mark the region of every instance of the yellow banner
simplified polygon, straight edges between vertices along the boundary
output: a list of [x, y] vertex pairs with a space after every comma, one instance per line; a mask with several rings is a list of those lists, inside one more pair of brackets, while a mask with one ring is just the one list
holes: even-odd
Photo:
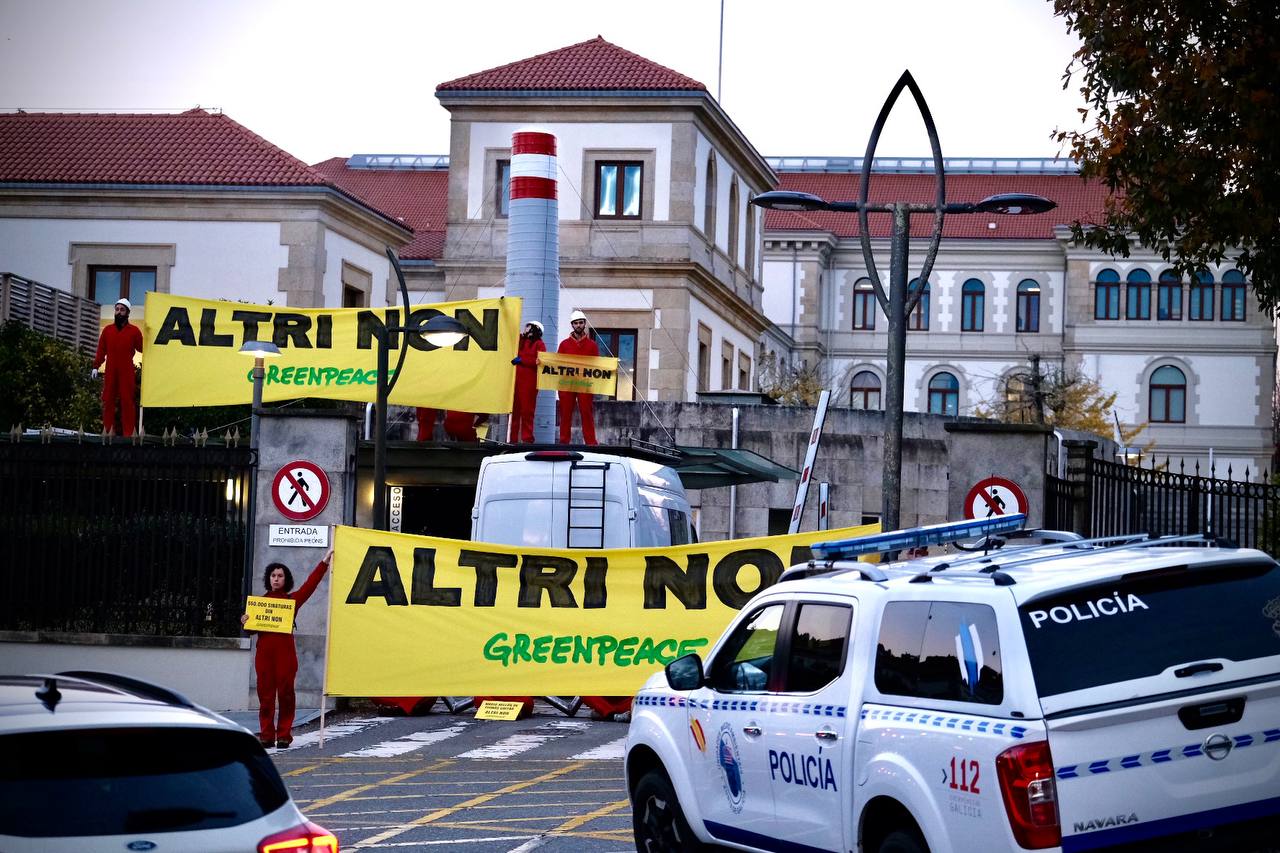
[[305, 397], [371, 402], [376, 398], [378, 342], [375, 329], [405, 325], [417, 328], [439, 313], [456, 317], [469, 335], [452, 348], [440, 349], [427, 342], [420, 333], [389, 333], [388, 371], [393, 376], [402, 344], [410, 345], [401, 376], [390, 396], [390, 403], [481, 413], [510, 412], [513, 398], [514, 368], [510, 363], [516, 354], [521, 306], [519, 299], [490, 299], [413, 306], [406, 322], [401, 309], [305, 309], [205, 300], [152, 292], [147, 298], [141, 404], [148, 407], [244, 404], [253, 400], [252, 359], [237, 352], [244, 340], [272, 341], [280, 348], [281, 356], [265, 359], [264, 401], [280, 401]]
[[611, 357], [597, 357], [568, 355], [543, 352], [538, 355], [538, 389], [614, 396], [616, 392], [618, 359]]
[[246, 600], [246, 612], [249, 618], [244, 625], [245, 630], [268, 632], [292, 633], [296, 605], [293, 600], [263, 596], [248, 596]]
[[337, 696], [514, 695], [632, 695], [649, 675], [688, 651], [705, 654], [736, 613], [759, 590], [775, 582], [786, 567], [809, 560], [811, 543], [876, 533], [878, 524], [827, 531], [650, 549], [534, 549], [392, 533], [342, 526], [336, 530], [332, 582], [327, 690]]

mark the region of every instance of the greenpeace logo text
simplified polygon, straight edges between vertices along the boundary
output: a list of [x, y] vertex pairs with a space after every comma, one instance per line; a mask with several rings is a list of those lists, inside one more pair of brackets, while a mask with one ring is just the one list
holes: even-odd
[[1138, 609], [1149, 610], [1148, 606], [1136, 595], [1131, 593], [1125, 597], [1113, 592], [1111, 596], [1065, 605], [1051, 607], [1047, 610], [1033, 610], [1027, 613], [1035, 628], [1039, 630], [1046, 621], [1064, 624], [1096, 618], [1130, 613]]

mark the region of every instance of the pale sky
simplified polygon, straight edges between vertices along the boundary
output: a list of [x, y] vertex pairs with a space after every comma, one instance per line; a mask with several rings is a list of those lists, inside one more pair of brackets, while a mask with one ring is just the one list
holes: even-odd
[[[433, 95], [441, 82], [598, 36], [700, 81], [716, 94], [720, 0], [522, 0], [456, 0], [448, 3], [404, 0], [298, 0], [0, 0], [0, 109], [99, 111], [179, 111], [196, 105], [216, 108], [308, 163], [355, 153], [448, 154], [449, 116]], [[861, 156], [882, 101], [904, 68], [912, 70], [933, 112], [945, 156], [1053, 157], [1060, 152], [1051, 130], [1079, 126], [1077, 85], [1063, 92], [1061, 77], [1077, 42], [1043, 0], [725, 0], [722, 104], [728, 114], [764, 156]], [[910, 97], [902, 96], [877, 149], [878, 156], [922, 156], [930, 149]]]

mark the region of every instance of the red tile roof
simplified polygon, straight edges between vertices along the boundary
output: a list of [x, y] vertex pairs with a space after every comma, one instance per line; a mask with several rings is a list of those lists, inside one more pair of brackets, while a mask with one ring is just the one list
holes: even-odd
[[590, 40], [442, 83], [437, 88], [437, 92], [463, 90], [667, 90], [707, 91], [702, 83], [617, 46], [598, 36]]
[[[1087, 182], [1077, 175], [959, 174], [946, 176], [947, 202], [976, 202], [991, 195], [1014, 192], [1038, 194], [1057, 202], [1056, 209], [1040, 215], [1011, 216], [994, 214], [948, 215], [944, 221], [944, 237], [963, 239], [1052, 239], [1055, 225], [1102, 220], [1106, 188], [1095, 182]], [[829, 232], [839, 237], [858, 237], [858, 215], [848, 213], [766, 211], [764, 226], [766, 231], [813, 230]], [[830, 201], [858, 200], [861, 175], [850, 173], [820, 173], [780, 172], [778, 189], [808, 192]], [[870, 202], [934, 202], [934, 176], [922, 174], [871, 174]], [[869, 225], [874, 237], [890, 237], [891, 219], [887, 214], [870, 214]], [[913, 214], [911, 221], [913, 235], [930, 233], [932, 215]], [[995, 230], [988, 227], [989, 222], [996, 222]]]
[[347, 169], [345, 158], [337, 157], [315, 164], [312, 168], [337, 186], [368, 204], [389, 213], [414, 229], [415, 235], [411, 243], [399, 251], [400, 258], [408, 260], [437, 260], [443, 256], [448, 180], [448, 170], [360, 169]]

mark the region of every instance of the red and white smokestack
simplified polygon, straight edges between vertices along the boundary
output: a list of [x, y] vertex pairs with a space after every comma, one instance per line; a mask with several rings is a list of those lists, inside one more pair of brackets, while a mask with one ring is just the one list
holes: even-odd
[[[527, 322], [536, 320], [542, 323], [547, 350], [554, 352], [559, 339], [557, 325], [560, 282], [559, 268], [556, 140], [552, 134], [525, 128], [513, 134], [512, 145], [505, 293], [523, 299], [522, 331]], [[535, 442], [552, 444], [555, 440], [555, 392], [539, 391], [534, 420]]]

